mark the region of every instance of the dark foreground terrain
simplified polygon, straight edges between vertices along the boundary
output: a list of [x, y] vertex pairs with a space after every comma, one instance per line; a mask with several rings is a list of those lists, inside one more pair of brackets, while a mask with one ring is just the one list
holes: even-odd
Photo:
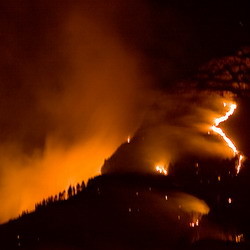
[[[195, 177], [190, 182], [190, 175], [185, 182], [185, 177], [181, 178], [159, 175], [143, 175], [131, 174], [127, 175], [107, 175], [99, 176], [89, 181], [88, 184], [66, 198], [51, 199], [36, 206], [36, 210], [31, 213], [25, 213], [19, 218], [0, 226], [0, 249], [88, 249], [198, 249], [250, 249], [249, 240], [249, 204], [249, 198], [243, 177], [237, 177], [237, 180], [204, 183], [200, 183], [199, 178]], [[210, 212], [205, 215], [201, 208], [203, 203], [201, 199], [206, 201], [210, 208]], [[228, 194], [232, 195], [232, 204], [227, 201]]]

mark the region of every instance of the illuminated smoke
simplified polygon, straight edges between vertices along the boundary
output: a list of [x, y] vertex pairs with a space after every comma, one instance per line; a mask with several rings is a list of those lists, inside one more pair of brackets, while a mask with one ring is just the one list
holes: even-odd
[[3, 6], [6, 17], [6, 23], [1, 22], [5, 32], [1, 40], [1, 61], [4, 68], [1, 72], [0, 93], [1, 104], [0, 109], [0, 204], [0, 222], [16, 216], [24, 210], [33, 209], [36, 203], [47, 197], [65, 189], [70, 185], [100, 174], [100, 168], [104, 159], [110, 156], [128, 134], [133, 135], [140, 124], [142, 118], [148, 81], [141, 70], [142, 60], [139, 53], [135, 53], [127, 47], [120, 34], [112, 24], [116, 10], [115, 5], [120, 10], [126, 6], [117, 1], [109, 7], [103, 5], [96, 8], [96, 3], [73, 3], [69, 1], [61, 1], [57, 4], [52, 1], [38, 1], [31, 5], [24, 1], [21, 7], [12, 6], [12, 2]]
[[206, 203], [205, 201], [199, 199], [194, 196], [184, 193], [178, 192], [180, 193], [177, 192], [173, 193], [174, 202], [184, 211], [190, 213], [195, 213], [201, 215], [205, 215], [209, 213], [210, 209]]

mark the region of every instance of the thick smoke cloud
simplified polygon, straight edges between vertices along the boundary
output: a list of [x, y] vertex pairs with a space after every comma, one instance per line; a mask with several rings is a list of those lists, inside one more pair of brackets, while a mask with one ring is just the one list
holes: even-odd
[[64, 189], [71, 184], [85, 180], [100, 173], [100, 167], [104, 159], [111, 155], [118, 145], [137, 129], [140, 123], [146, 98], [145, 92], [148, 82], [146, 75], [142, 71], [142, 58], [137, 54], [129, 49], [122, 39], [121, 35], [111, 23], [115, 6], [122, 8], [122, 4], [117, 1], [114, 7], [112, 2], [100, 6], [95, 3], [82, 3], [66, 1], [50, 3], [50, 1], [24, 1], [20, 2], [12, 1], [8, 3], [1, 3], [1, 10], [3, 14], [0, 24], [3, 31], [0, 45], [1, 49], [0, 99], [0, 137], [1, 141], [0, 154], [0, 182], [1, 222], [11, 217], [16, 216], [24, 210], [33, 208], [35, 203], [48, 196]]

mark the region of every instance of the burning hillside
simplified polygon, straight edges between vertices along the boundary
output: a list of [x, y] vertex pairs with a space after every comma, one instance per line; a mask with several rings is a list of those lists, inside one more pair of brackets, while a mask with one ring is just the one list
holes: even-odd
[[[0, 223], [4, 222], [25, 211], [24, 216], [3, 226], [1, 237], [10, 241], [17, 248], [29, 243], [43, 247], [43, 243], [63, 242], [64, 246], [70, 243], [77, 247], [98, 249], [100, 242], [112, 249], [110, 242], [118, 240], [113, 246], [123, 247], [121, 242], [144, 249], [149, 245], [153, 249], [172, 242], [177, 246], [184, 238], [184, 248], [193, 242], [208, 237], [237, 243], [248, 236], [247, 225], [248, 197], [241, 183], [248, 185], [249, 143], [250, 134], [248, 113], [250, 105], [250, 57], [249, 48], [245, 47], [232, 56], [225, 56], [244, 44], [249, 44], [249, 14], [242, 14], [247, 8], [240, 4], [237, 14], [231, 2], [224, 1], [216, 14], [214, 3], [199, 1], [176, 1], [126, 0], [88, 1], [14, 0], [1, 2], [0, 31], [0, 65]], [[87, 187], [74, 184], [89, 180]]]
[[130, 142], [122, 144], [110, 159], [106, 160], [102, 169], [102, 173], [123, 172], [139, 172], [143, 173], [157, 171], [167, 175], [169, 166], [181, 160], [191, 156], [195, 159], [210, 159], [214, 158], [229, 159], [236, 158], [235, 169], [236, 174], [239, 173], [244, 157], [236, 147], [234, 143], [219, 126], [222, 122], [226, 124], [227, 119], [235, 113], [236, 105], [233, 100], [234, 96], [227, 93], [223, 95], [215, 92], [192, 91], [190, 94], [183, 94], [161, 95], [157, 102], [148, 113], [141, 128], [137, 132]]

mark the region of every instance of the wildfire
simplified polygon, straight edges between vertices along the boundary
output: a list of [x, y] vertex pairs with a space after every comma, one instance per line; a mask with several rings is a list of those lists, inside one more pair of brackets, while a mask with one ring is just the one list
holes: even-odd
[[238, 161], [236, 167], [236, 173], [238, 174], [240, 171], [244, 157], [237, 149], [233, 142], [228, 138], [221, 128], [218, 127], [219, 124], [227, 120], [234, 112], [237, 107], [237, 105], [235, 104], [231, 104], [223, 103], [224, 107], [230, 106], [229, 107], [229, 109], [224, 116], [220, 117], [215, 119], [214, 124], [215, 125], [212, 125], [210, 129], [216, 133], [220, 135], [227, 144], [229, 148], [231, 148], [234, 154], [234, 156], [238, 156]]
[[242, 165], [243, 159], [244, 161], [244, 156], [240, 154], [239, 157], [238, 163], [236, 167], [236, 173], [238, 174], [240, 171]]
[[[232, 104], [231, 103], [230, 108], [228, 112], [226, 112], [225, 116], [219, 117], [221, 118], [216, 118], [215, 121], [215, 126], [217, 126], [222, 122], [226, 121], [234, 112], [237, 107], [237, 105], [236, 104]], [[228, 104], [227, 103], [223, 103], [223, 105], [225, 108]]]
[[190, 227], [194, 227], [197, 226], [198, 228], [199, 224], [199, 220], [197, 218], [195, 222], [190, 222], [189, 225]]
[[127, 138], [127, 143], [130, 143], [131, 139], [131, 137], [129, 135]]
[[236, 243], [240, 243], [240, 242], [244, 241], [244, 235], [242, 234], [237, 235], [235, 237], [235, 241]]
[[213, 125], [211, 128], [215, 133], [219, 134], [231, 149], [233, 150], [235, 156], [238, 152], [238, 151], [236, 147], [233, 143], [226, 135], [222, 130], [222, 129], [217, 127]]
[[167, 175], [168, 173], [164, 166], [160, 165], [157, 165], [155, 169], [157, 169], [155, 170], [161, 174]]

